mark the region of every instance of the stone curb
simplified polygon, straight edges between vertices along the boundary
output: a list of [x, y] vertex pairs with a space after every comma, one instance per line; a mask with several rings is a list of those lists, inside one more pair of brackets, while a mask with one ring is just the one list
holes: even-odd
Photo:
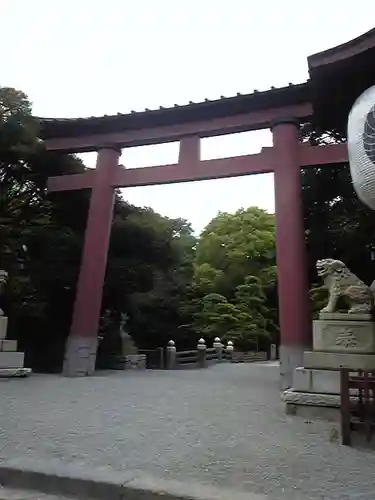
[[248, 492], [243, 492], [223, 489], [195, 483], [182, 483], [175, 481], [171, 481], [145, 475], [141, 473], [120, 472], [107, 468], [91, 469], [90, 473], [80, 465], [65, 464], [61, 463], [54, 467], [50, 462], [43, 463], [33, 460], [33, 467], [20, 466], [23, 460], [19, 460], [18, 466], [7, 463], [0, 463], [0, 485], [6, 488], [15, 488], [19, 490], [35, 491], [40, 493], [84, 499], [101, 500], [226, 500], [265, 500], [269, 497]]

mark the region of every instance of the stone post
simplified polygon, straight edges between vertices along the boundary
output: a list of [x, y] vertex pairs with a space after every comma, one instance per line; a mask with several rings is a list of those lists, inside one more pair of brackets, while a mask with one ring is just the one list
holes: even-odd
[[276, 344], [271, 344], [270, 347], [270, 359], [271, 361], [275, 361], [277, 358], [277, 348]]
[[175, 368], [176, 366], [176, 351], [175, 342], [171, 339], [168, 343], [166, 350], [166, 369], [171, 370]]
[[223, 347], [224, 347], [219, 337], [216, 337], [214, 340], [213, 346], [216, 350], [217, 351], [218, 361], [222, 361], [223, 355]]
[[165, 362], [164, 349], [163, 347], [159, 347], [159, 365], [160, 369], [164, 369], [165, 367]]
[[198, 342], [197, 347], [197, 363], [199, 368], [206, 368], [207, 364], [206, 355], [206, 349], [207, 349], [205, 341], [202, 337]]
[[232, 341], [228, 341], [227, 344], [225, 351], [226, 350], [227, 357], [229, 360], [233, 360], [232, 359], [234, 348], [234, 346]]

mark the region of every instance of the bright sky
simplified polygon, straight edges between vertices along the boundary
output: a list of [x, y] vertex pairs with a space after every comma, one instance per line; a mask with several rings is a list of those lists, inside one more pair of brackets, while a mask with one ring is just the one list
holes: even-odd
[[[34, 115], [51, 117], [91, 116], [166, 106], [243, 93], [304, 81], [308, 78], [306, 56], [346, 41], [374, 27], [375, 0], [357, 0], [346, 4], [338, 0], [316, 0], [312, 3], [274, 0], [253, 1], [247, 0], [111, 0], [93, 2], [88, 0], [1, 0], [1, 21], [0, 40], [2, 48], [0, 86], [11, 86], [24, 91], [33, 103]], [[183, 184], [123, 189], [123, 195], [128, 201], [138, 206], [150, 206], [164, 215], [189, 219], [197, 231], [201, 230], [218, 211], [234, 211], [241, 207], [254, 205], [274, 211], [273, 176], [269, 174]], [[272, 144], [269, 130], [203, 140], [202, 159], [258, 152], [262, 146]], [[125, 149], [120, 162], [129, 167], [171, 163], [177, 160], [177, 144]], [[95, 155], [88, 154], [84, 161], [91, 167], [95, 162]]]

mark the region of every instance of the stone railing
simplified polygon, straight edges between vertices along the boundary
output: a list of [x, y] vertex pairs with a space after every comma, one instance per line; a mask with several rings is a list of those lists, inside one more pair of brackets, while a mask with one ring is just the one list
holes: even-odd
[[[180, 351], [177, 351], [174, 340], [169, 341], [167, 346], [154, 349], [141, 349], [135, 354], [130, 354], [118, 357], [117, 362], [114, 369], [170, 369], [193, 368], [204, 368], [212, 364], [224, 361], [234, 362], [235, 363], [263, 361], [267, 360], [267, 352], [240, 352], [234, 350], [234, 346], [232, 341], [228, 341], [226, 347], [217, 336], [214, 340], [212, 347], [207, 347], [206, 342], [203, 338], [199, 339], [196, 349]], [[276, 359], [272, 357], [272, 348], [271, 351], [271, 359]]]
[[268, 357], [267, 352], [259, 351], [261, 352], [252, 351], [246, 352], [242, 352], [236, 351], [238, 352], [233, 352], [232, 358], [232, 362], [237, 363], [246, 363], [263, 361], [267, 361]]
[[234, 349], [233, 342], [229, 341], [226, 346], [223, 345], [218, 337], [214, 339], [213, 348], [208, 348], [204, 339], [202, 338], [198, 341], [197, 348], [193, 350], [177, 351], [173, 340], [169, 341], [166, 350], [165, 365], [166, 369], [197, 368], [204, 368], [214, 363], [232, 359]]
[[154, 349], [139, 349], [137, 353], [145, 355], [146, 359], [146, 369], [163, 369], [165, 362], [165, 349], [162, 347]]

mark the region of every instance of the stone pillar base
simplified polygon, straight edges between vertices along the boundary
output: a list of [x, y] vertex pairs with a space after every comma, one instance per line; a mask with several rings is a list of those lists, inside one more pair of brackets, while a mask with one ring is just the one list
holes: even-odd
[[67, 339], [65, 350], [63, 369], [63, 375], [69, 377], [76, 377], [89, 376], [95, 374], [95, 368], [97, 348], [98, 341], [97, 337], [86, 337], [72, 336]]
[[280, 382], [281, 390], [285, 390], [291, 388], [293, 384], [293, 377], [295, 369], [303, 364], [303, 355], [304, 351], [302, 346], [280, 345], [279, 353], [280, 363]]

